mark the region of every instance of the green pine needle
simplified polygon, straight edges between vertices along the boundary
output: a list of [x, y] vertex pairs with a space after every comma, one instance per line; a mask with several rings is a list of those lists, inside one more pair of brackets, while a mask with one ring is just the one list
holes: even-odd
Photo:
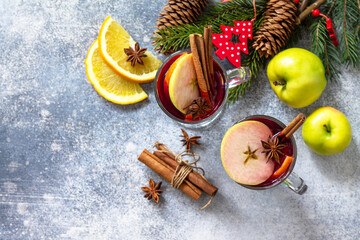
[[[345, 66], [360, 67], [360, 39], [357, 30], [360, 24], [360, 8], [358, 0], [333, 0], [326, 5], [333, 4], [333, 9], [329, 15], [332, 19], [334, 27], [339, 30], [336, 33], [339, 42], [338, 53], [339, 51], [340, 60]], [[338, 64], [337, 62], [333, 64]]]
[[237, 101], [240, 96], [242, 96], [243, 97], [246, 92], [251, 86], [258, 75], [259, 71], [263, 67], [265, 63], [265, 59], [260, 57], [257, 51], [256, 51], [251, 47], [249, 47], [249, 56], [243, 61], [242, 65], [245, 66], [249, 67], [251, 74], [251, 79], [248, 81], [240, 85], [230, 89], [227, 101], [227, 103], [233, 103]]
[[329, 36], [325, 21], [322, 17], [319, 21], [313, 23], [310, 27], [311, 36], [312, 42], [312, 50], [322, 61], [324, 65], [325, 69], [326, 76], [331, 80], [337, 78], [339, 74], [339, 70], [338, 68], [340, 64], [340, 60], [339, 55], [337, 49], [332, 42]]
[[[187, 25], [169, 27], [160, 29], [160, 30], [153, 39], [154, 41], [154, 48], [162, 47], [161, 48], [163, 52], [170, 50], [175, 51], [182, 48], [186, 48], [190, 46], [188, 35], [195, 33], [203, 34], [204, 27], [212, 24], [214, 33], [221, 33], [220, 25], [234, 26], [234, 21], [248, 21], [254, 18], [254, 13], [252, 0], [234, 0], [226, 3], [216, 3], [208, 7], [200, 17], [196, 23], [197, 24], [185, 24]], [[260, 0], [256, 2], [257, 12], [260, 17], [264, 13], [267, 0]]]

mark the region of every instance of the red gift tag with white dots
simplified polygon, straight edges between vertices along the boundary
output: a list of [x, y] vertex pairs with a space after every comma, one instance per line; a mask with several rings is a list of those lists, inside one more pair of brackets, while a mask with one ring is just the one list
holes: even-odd
[[[253, 21], [235, 21], [235, 26], [227, 26], [221, 25], [220, 27], [223, 33], [219, 34], [213, 34], [213, 42], [214, 46], [218, 48], [214, 53], [222, 60], [227, 57], [230, 63], [236, 67], [241, 67], [241, 52], [248, 54], [248, 49], [247, 40], [253, 38], [253, 32], [252, 34], [253, 25]], [[234, 44], [231, 40], [233, 35], [239, 36], [238, 38], [239, 42]]]
[[247, 41], [248, 39], [252, 40], [253, 38], [253, 30], [252, 32], [253, 26], [253, 22], [251, 21], [236, 21], [234, 22], [240, 33], [239, 39], [241, 46], [241, 51], [246, 54], [248, 54], [248, 50]]

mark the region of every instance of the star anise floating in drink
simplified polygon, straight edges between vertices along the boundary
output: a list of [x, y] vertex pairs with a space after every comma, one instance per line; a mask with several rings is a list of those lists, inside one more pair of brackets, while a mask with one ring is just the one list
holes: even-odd
[[183, 146], [186, 146], [186, 150], [190, 150], [191, 149], [191, 145], [200, 145], [200, 144], [197, 140], [201, 138], [201, 136], [199, 136], [189, 137], [189, 136], [186, 132], [185, 130], [181, 129], [181, 130], [183, 134], [179, 136], [184, 138], [181, 141], [183, 142]]
[[280, 161], [280, 155], [284, 155], [283, 154], [281, 150], [285, 148], [286, 148], [287, 145], [285, 144], [279, 144], [279, 140], [277, 136], [275, 136], [272, 140], [271, 136], [269, 136], [268, 141], [263, 141], [261, 140], [262, 145], [264, 148], [265, 150], [261, 152], [267, 154], [267, 163], [271, 158], [279, 164], [281, 164]]
[[161, 181], [159, 182], [155, 185], [154, 181], [151, 178], [149, 182], [149, 187], [141, 187], [142, 190], [146, 192], [148, 192], [143, 196], [149, 200], [152, 199], [157, 203], [159, 202], [159, 197], [163, 190], [160, 190], [161, 185], [162, 183]]
[[147, 48], [140, 48], [140, 47], [137, 41], [135, 44], [135, 49], [133, 49], [130, 45], [129, 48], [124, 48], [124, 51], [126, 55], [128, 55], [127, 59], [126, 60], [127, 62], [131, 61], [131, 66], [134, 67], [136, 63], [138, 63], [144, 65], [144, 63], [142, 59], [142, 57], [147, 57], [147, 55], [143, 54], [146, 52]]
[[202, 97], [199, 97], [193, 101], [189, 107], [187, 114], [188, 114], [192, 115], [193, 119], [195, 119], [200, 116], [205, 115], [211, 108], [211, 107], [208, 103], [206, 99]]

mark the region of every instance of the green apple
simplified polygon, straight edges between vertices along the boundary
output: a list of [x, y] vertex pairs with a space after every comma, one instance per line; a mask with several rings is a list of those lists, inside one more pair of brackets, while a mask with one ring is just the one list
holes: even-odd
[[351, 130], [351, 126], [348, 120], [344, 114], [336, 109], [332, 107], [321, 107], [314, 111], [306, 120], [303, 126], [302, 131], [302, 135], [305, 142], [313, 151], [321, 155], [331, 155], [336, 154], [341, 152], [347, 148], [351, 141], [352, 135]]
[[294, 108], [300, 108], [305, 107], [311, 104], [319, 98], [326, 86], [327, 82], [325, 75], [325, 69], [319, 57], [307, 50], [298, 48], [291, 48], [278, 53], [269, 63], [267, 69], [268, 78], [273, 89], [282, 102]]

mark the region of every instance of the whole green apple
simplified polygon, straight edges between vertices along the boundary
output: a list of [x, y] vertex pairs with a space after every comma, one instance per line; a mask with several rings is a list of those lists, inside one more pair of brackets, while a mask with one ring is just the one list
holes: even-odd
[[267, 69], [268, 78], [273, 89], [282, 102], [294, 108], [300, 108], [305, 107], [311, 104], [319, 98], [326, 86], [327, 82], [325, 75], [325, 69], [319, 57], [307, 50], [298, 48], [291, 48], [278, 53], [269, 63]]
[[347, 148], [351, 141], [352, 135], [351, 130], [351, 126], [348, 120], [344, 114], [336, 109], [332, 107], [321, 107], [316, 110], [308, 117], [303, 125], [302, 131], [302, 135], [304, 140], [307, 145], [311, 149], [315, 152], [321, 155], [331, 155], [336, 154], [341, 152]]

